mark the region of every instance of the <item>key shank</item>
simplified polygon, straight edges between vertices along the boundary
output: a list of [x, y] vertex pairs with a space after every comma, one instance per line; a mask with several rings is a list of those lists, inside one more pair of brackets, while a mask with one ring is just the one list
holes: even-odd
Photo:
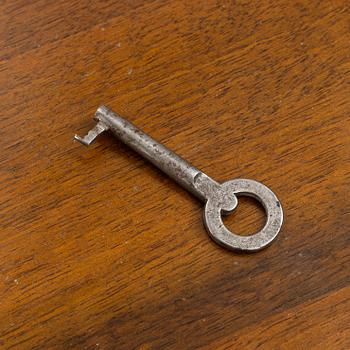
[[138, 128], [130, 122], [126, 120], [110, 109], [104, 106], [100, 106], [95, 114], [95, 120], [99, 123], [83, 138], [76, 135], [75, 139], [86, 145], [91, 144], [98, 135], [107, 130], [109, 130], [120, 140], [135, 151], [148, 160], [174, 180], [186, 189], [195, 195], [201, 200], [206, 201], [211, 192], [219, 190], [219, 184], [208, 176], [203, 173], [174, 152], [158, 142]]

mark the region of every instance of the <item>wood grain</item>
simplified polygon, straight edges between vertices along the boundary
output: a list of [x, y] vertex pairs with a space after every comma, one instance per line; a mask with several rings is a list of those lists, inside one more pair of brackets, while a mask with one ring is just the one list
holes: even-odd
[[[348, 1], [170, 1], [166, 0], [140, 1], [14, 0], [0, 2], [1, 49], [0, 58], [0, 272], [0, 348], [8, 349], [350, 349], [350, 273], [349, 269], [350, 187], [350, 17]], [[238, 255], [220, 248], [209, 239], [202, 225], [201, 204], [151, 165], [108, 135], [102, 136], [92, 147], [86, 148], [71, 139], [75, 133], [85, 133], [93, 124], [91, 117], [100, 103], [107, 104], [217, 180], [222, 181], [236, 177], [252, 178], [263, 182], [276, 192], [284, 207], [286, 220], [278, 240], [263, 252], [251, 255]], [[243, 202], [238, 213], [228, 218], [227, 224], [244, 232], [261, 224], [261, 214], [252, 203]]]

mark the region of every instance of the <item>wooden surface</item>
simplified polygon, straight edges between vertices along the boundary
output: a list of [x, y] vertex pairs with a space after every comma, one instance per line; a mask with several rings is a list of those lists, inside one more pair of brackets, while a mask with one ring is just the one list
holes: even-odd
[[[0, 349], [350, 349], [350, 294], [349, 247], [350, 209], [350, 15], [348, 1], [151, 1], [5, 0], [0, 3], [1, 48], [0, 69], [0, 228]], [[221, 248], [209, 239], [202, 225], [202, 204], [137, 155], [107, 134], [88, 148], [72, 140], [75, 132], [82, 134], [93, 125], [92, 116], [100, 103], [107, 104], [217, 180], [245, 177], [262, 181], [276, 192], [284, 207], [285, 224], [279, 238], [267, 249], [254, 255], [239, 255]], [[259, 227], [263, 221], [262, 212], [253, 202], [245, 200], [236, 213], [226, 220], [228, 226], [242, 232]]]

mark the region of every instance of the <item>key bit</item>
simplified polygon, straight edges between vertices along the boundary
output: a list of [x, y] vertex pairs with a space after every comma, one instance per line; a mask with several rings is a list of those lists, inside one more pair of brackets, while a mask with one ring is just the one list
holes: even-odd
[[105, 131], [109, 129], [108, 128], [103, 122], [99, 121], [94, 128], [89, 131], [87, 135], [85, 135], [82, 139], [80, 136], [76, 135], [74, 137], [76, 140], [85, 145], [89, 146], [97, 137], [98, 136]]

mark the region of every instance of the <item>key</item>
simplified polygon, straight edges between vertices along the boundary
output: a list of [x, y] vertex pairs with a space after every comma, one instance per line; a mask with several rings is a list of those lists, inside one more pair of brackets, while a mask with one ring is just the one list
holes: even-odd
[[[124, 143], [155, 165], [182, 186], [204, 202], [204, 223], [210, 237], [219, 244], [230, 250], [248, 252], [256, 252], [268, 246], [277, 236], [282, 226], [283, 220], [283, 212], [281, 204], [274, 193], [267, 187], [261, 183], [250, 179], [235, 179], [221, 183], [217, 182], [186, 161], [175, 153], [156, 141], [132, 124], [105, 106], [100, 106], [95, 114], [96, 125], [83, 139], [75, 134], [75, 139], [85, 145], [89, 145], [102, 133], [108, 130]], [[239, 195], [250, 196], [259, 201], [265, 210], [266, 216], [266, 222], [264, 226], [259, 232], [246, 236], [239, 235], [229, 231], [223, 223], [222, 216], [231, 212], [237, 207]]]

